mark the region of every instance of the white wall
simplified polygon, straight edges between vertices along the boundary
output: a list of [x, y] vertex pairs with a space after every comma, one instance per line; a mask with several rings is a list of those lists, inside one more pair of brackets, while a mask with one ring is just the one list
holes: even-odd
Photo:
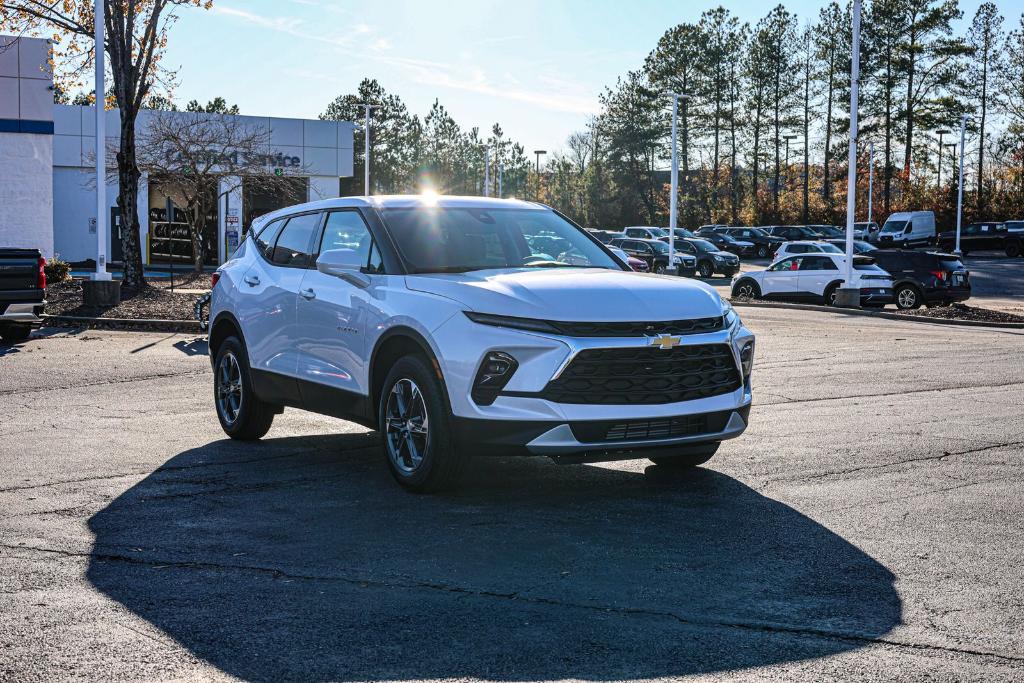
[[54, 252], [52, 174], [52, 136], [20, 133], [0, 133], [0, 167], [2, 174], [0, 181], [0, 247], [38, 248], [48, 259]]
[[[96, 258], [96, 234], [90, 232], [90, 219], [96, 219], [95, 173], [86, 169], [57, 167], [52, 170], [53, 196], [59, 198], [52, 207], [54, 249], [65, 261], [81, 261]], [[117, 192], [117, 183], [107, 183], [107, 207], [116, 206]], [[107, 255], [111, 254], [110, 238], [107, 234]], [[146, 215], [140, 208], [140, 219], [145, 219]]]

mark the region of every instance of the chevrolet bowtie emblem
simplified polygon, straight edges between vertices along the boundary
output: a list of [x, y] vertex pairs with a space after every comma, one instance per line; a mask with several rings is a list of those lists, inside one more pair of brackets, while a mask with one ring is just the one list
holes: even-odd
[[649, 338], [650, 345], [658, 347], [663, 350], [669, 350], [681, 343], [681, 337], [667, 334], [662, 334], [656, 337]]

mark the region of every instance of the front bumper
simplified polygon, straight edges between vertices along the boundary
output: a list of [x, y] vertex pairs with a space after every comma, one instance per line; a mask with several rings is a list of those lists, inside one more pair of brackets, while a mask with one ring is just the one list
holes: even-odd
[[750, 402], [735, 409], [648, 420], [588, 420], [568, 422], [550, 421], [533, 421], [513, 422], [498, 420], [454, 418], [457, 442], [482, 454], [495, 456], [532, 455], [548, 456], [560, 462], [598, 462], [637, 458], [642, 452], [716, 442], [739, 437], [749, 424]]
[[[737, 318], [729, 327], [716, 331], [681, 336], [681, 346], [728, 345], [740, 379], [735, 390], [703, 397], [664, 403], [570, 403], [544, 393], [548, 383], [558, 378], [580, 353], [595, 349], [648, 349], [653, 345], [649, 337], [566, 337], [477, 324], [458, 315], [433, 333], [438, 344], [449, 351], [440, 359], [458, 440], [480, 454], [547, 455], [560, 458], [579, 457], [594, 461], [634, 457], [625, 454], [641, 450], [719, 441], [739, 436], [747, 426], [752, 395], [749, 374], [744, 374], [739, 352], [754, 337]], [[479, 405], [472, 399], [472, 385], [485, 353], [498, 350], [514, 357], [519, 367], [491, 405]]]

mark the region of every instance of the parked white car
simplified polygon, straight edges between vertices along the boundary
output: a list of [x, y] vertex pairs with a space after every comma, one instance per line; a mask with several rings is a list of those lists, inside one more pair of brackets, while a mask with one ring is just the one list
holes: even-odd
[[811, 253], [844, 253], [843, 250], [828, 242], [822, 241], [793, 241], [781, 244], [773, 258], [773, 261], [777, 261], [782, 258], [800, 254]]
[[565, 463], [645, 456], [666, 467], [691, 467], [709, 460], [723, 440], [741, 435], [749, 418], [754, 338], [714, 288], [694, 280], [634, 273], [582, 230], [547, 207], [515, 200], [408, 196], [329, 199], [287, 208], [259, 218], [232, 258], [218, 269], [212, 291], [209, 345], [217, 416], [225, 432], [234, 439], [261, 439], [285, 405], [342, 418], [379, 430], [385, 459], [395, 479], [408, 490], [427, 491], [453, 485], [470, 455], [516, 453], [548, 456]]
[[[834, 305], [836, 291], [844, 279], [846, 264], [845, 253], [810, 253], [791, 256], [778, 260], [764, 270], [746, 272], [734, 279], [732, 286], [732, 296], [744, 298], [760, 298], [787, 301], [822, 303]], [[861, 305], [867, 307], [881, 307], [893, 301], [893, 282], [890, 274], [876, 265], [870, 257], [854, 256], [853, 285], [860, 289]]]

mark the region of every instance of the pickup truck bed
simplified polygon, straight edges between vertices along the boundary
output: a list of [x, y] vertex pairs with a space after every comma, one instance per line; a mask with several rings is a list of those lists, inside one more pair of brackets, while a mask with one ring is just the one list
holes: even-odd
[[34, 249], [0, 248], [0, 337], [6, 343], [15, 343], [27, 339], [33, 328], [41, 325], [41, 317], [45, 304], [45, 292], [46, 282], [43, 270], [45, 260], [39, 251]]

